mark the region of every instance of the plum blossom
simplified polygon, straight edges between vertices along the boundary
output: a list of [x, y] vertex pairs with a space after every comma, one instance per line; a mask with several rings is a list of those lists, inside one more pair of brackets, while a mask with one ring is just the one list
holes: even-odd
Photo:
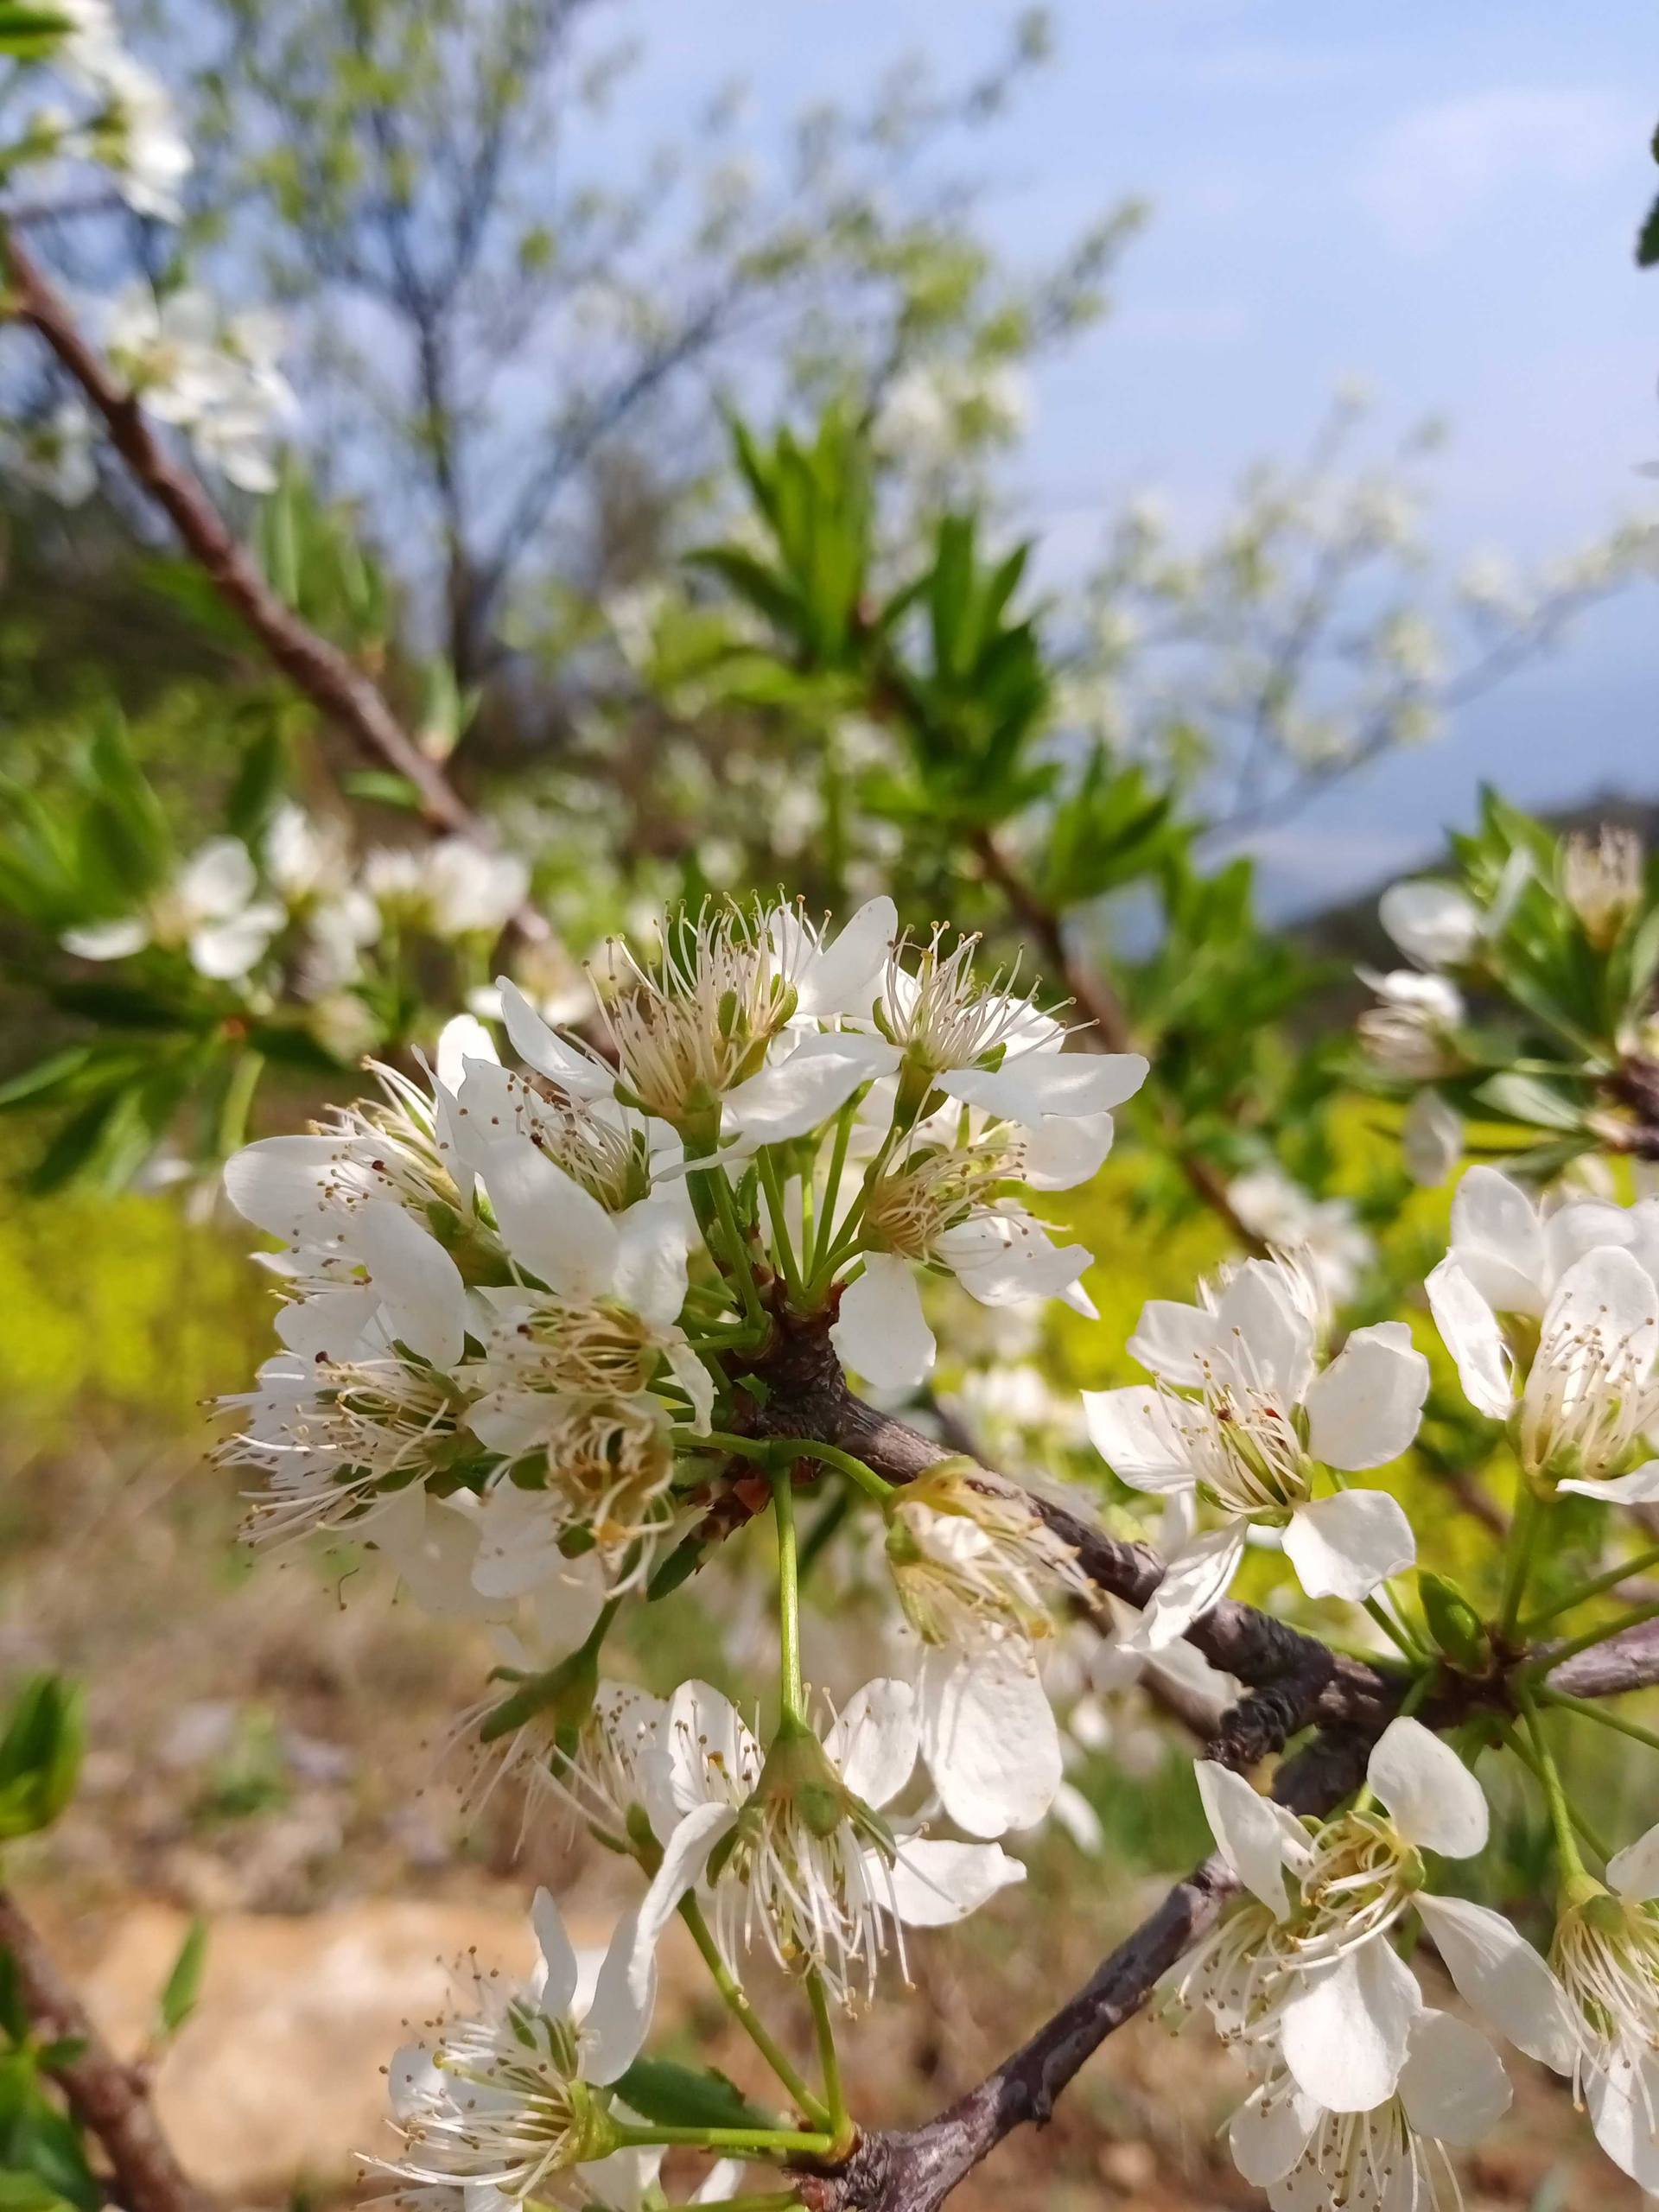
[[1054, 1635], [1052, 1605], [1062, 1596], [1094, 1603], [1094, 1589], [1077, 1566], [1074, 1550], [1048, 1528], [1027, 1492], [970, 1463], [946, 1461], [908, 1484], [890, 1508], [886, 1554], [906, 1614], [923, 1648], [916, 1687], [922, 1753], [947, 1815], [970, 1835], [989, 1838], [1035, 1824], [1052, 1804], [1062, 1783], [1061, 1745], [1054, 1713], [1039, 1674], [1039, 1653]]
[[1414, 880], [1394, 884], [1382, 894], [1378, 909], [1380, 922], [1402, 953], [1421, 969], [1430, 970], [1459, 967], [1467, 961], [1478, 945], [1484, 925], [1481, 910], [1467, 894], [1454, 887], [1432, 880]]
[[891, 1924], [903, 1968], [903, 1928], [944, 1926], [961, 1919], [1026, 1872], [995, 1843], [961, 1843], [906, 1832], [884, 1813], [911, 1777], [920, 1738], [914, 1695], [905, 1682], [880, 1679], [861, 1688], [821, 1734], [787, 1719], [765, 1751], [733, 1705], [705, 1682], [683, 1683], [672, 1697], [661, 1741], [667, 1762], [667, 1797], [677, 1818], [652, 1887], [677, 1895], [701, 1880], [712, 1890], [715, 1928], [729, 1961], [759, 1942], [786, 1969], [816, 1969], [843, 2005], [872, 1996]]
[[[1188, 1527], [1134, 1639], [1153, 1650], [1169, 1643], [1224, 1596], [1239, 1564], [1250, 1527], [1281, 1529], [1284, 1548], [1308, 1595], [1361, 1599], [1415, 1559], [1414, 1538], [1402, 1508], [1386, 1491], [1337, 1487], [1324, 1497], [1313, 1495], [1319, 1465], [1354, 1472], [1385, 1465], [1406, 1449], [1415, 1434], [1428, 1383], [1428, 1366], [1400, 1322], [1357, 1329], [1334, 1359], [1320, 1364], [1316, 1300], [1306, 1281], [1282, 1262], [1249, 1261], [1198, 1306], [1150, 1300], [1128, 1348], [1158, 1382], [1084, 1395], [1094, 1446], [1123, 1482], [1173, 1503]], [[1221, 1517], [1220, 1527], [1190, 1534], [1200, 1503]]]
[[1659, 1891], [1659, 1826], [1655, 1826], [1608, 1861], [1606, 1887], [1582, 1878], [1568, 1886], [1568, 1901], [1557, 1923], [1551, 1955], [1571, 2018], [1571, 2068], [1576, 2093], [1587, 2103], [1597, 2139], [1608, 2157], [1646, 2191], [1659, 2190], [1659, 1920], [1652, 1908]]
[[[1659, 1422], [1659, 1382], [1653, 1372], [1659, 1351], [1659, 1208], [1647, 1199], [1629, 1209], [1595, 1200], [1575, 1201], [1543, 1217], [1519, 1188], [1492, 1169], [1476, 1167], [1465, 1173], [1453, 1201], [1452, 1248], [1426, 1281], [1431, 1308], [1471, 1403], [1494, 1420], [1513, 1421], [1527, 1471], [1567, 1490], [1619, 1503], [1644, 1503], [1659, 1497], [1659, 1463], [1649, 1457], [1648, 1434]], [[1535, 1335], [1535, 1345], [1521, 1376], [1516, 1346]]]
[[1387, 1074], [1411, 1079], [1431, 1080], [1453, 1072], [1460, 1064], [1455, 1035], [1467, 1017], [1463, 996], [1454, 983], [1437, 974], [1403, 969], [1381, 973], [1362, 967], [1358, 976], [1377, 995], [1382, 1003], [1360, 1015], [1357, 1031], [1371, 1058]]
[[1408, 2029], [1406, 2056], [1392, 2094], [1363, 2112], [1331, 2112], [1299, 2088], [1289, 2070], [1280, 2064], [1260, 2082], [1230, 2120], [1227, 2137], [1236, 2165], [1245, 2181], [1265, 2190], [1274, 2212], [1458, 2212], [1464, 2200], [1445, 2146], [1472, 2145], [1500, 2121], [1512, 2101], [1512, 2089], [1499, 2060], [1478, 2030], [1444, 2012], [1423, 2010]]
[[252, 856], [239, 839], [226, 836], [208, 841], [135, 913], [117, 919], [85, 925], [62, 933], [64, 948], [82, 958], [100, 962], [132, 957], [151, 945], [167, 950], [182, 950], [199, 973], [213, 981], [238, 982], [254, 969], [287, 918], [283, 906], [258, 895], [257, 874]]
[[296, 412], [296, 396], [277, 365], [284, 340], [278, 319], [262, 309], [226, 316], [208, 294], [198, 288], [186, 288], [159, 296], [148, 283], [137, 279], [115, 297], [109, 308], [107, 341], [111, 361], [149, 414], [192, 436], [199, 450], [240, 488], [262, 494], [276, 488], [276, 474], [269, 454], [269, 441], [278, 424]]
[[531, 1914], [542, 1958], [530, 1981], [518, 1985], [475, 1970], [471, 2012], [442, 2019], [428, 2036], [400, 2047], [391, 2062], [389, 2088], [393, 2124], [402, 2139], [402, 2154], [384, 2168], [395, 2178], [428, 2192], [463, 2192], [469, 2212], [501, 2212], [531, 2201], [559, 2201], [566, 2174], [582, 2193], [564, 2202], [587, 2203], [590, 2169], [601, 2176], [619, 2147], [607, 2090], [631, 2065], [645, 2037], [655, 1996], [654, 1943], [632, 1916], [619, 1924], [589, 1991], [582, 1993], [580, 1963], [553, 1898], [538, 1889]]
[[1352, 1296], [1376, 1254], [1373, 1241], [1357, 1220], [1351, 1202], [1339, 1196], [1319, 1199], [1272, 1163], [1231, 1180], [1226, 1193], [1233, 1212], [1243, 1226], [1274, 1249], [1291, 1257], [1313, 1277], [1325, 1301], [1338, 1306]]
[[1459, 1992], [1488, 2024], [1528, 2054], [1560, 2067], [1573, 2047], [1567, 2013], [1548, 1966], [1500, 1913], [1428, 1889], [1424, 1853], [1467, 1859], [1485, 1847], [1491, 1823], [1484, 1793], [1454, 1752], [1413, 1718], [1395, 1719], [1371, 1751], [1365, 1792], [1355, 1808], [1311, 1830], [1215, 1762], [1199, 1764], [1199, 1789], [1222, 1856], [1249, 1895], [1182, 1963], [1173, 1978], [1179, 1995], [1204, 2003], [1223, 2033], [1264, 2076], [1282, 2067], [1299, 2098], [1331, 2113], [1374, 2112], [1396, 2094], [1424, 2005], [1414, 1978], [1394, 1947], [1394, 1935], [1414, 1911], [1426, 1925]]

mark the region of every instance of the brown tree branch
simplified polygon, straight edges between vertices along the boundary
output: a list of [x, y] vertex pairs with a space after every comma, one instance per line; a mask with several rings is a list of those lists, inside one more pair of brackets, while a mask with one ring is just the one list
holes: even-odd
[[34, 2031], [42, 2044], [64, 2044], [72, 2054], [55, 2060], [49, 2068], [77, 2118], [102, 2146], [112, 2172], [116, 2200], [128, 2212], [214, 2212], [213, 2200], [185, 2175], [163, 2133], [141, 2077], [115, 2057], [59, 1973], [36, 1931], [10, 1893], [0, 1889], [0, 1953], [9, 1956], [15, 1969], [19, 1993]]
[[[404, 728], [378, 687], [344, 652], [311, 629], [273, 589], [225, 523], [197, 476], [158, 440], [140, 404], [83, 335], [67, 302], [14, 233], [0, 227], [0, 269], [6, 277], [10, 312], [35, 330], [103, 420], [113, 446], [142, 491], [168, 516], [188, 554], [289, 680], [366, 754], [391, 768], [415, 788], [428, 826], [489, 846], [493, 834]], [[538, 939], [549, 933], [544, 918], [527, 906], [513, 920], [522, 934]]]

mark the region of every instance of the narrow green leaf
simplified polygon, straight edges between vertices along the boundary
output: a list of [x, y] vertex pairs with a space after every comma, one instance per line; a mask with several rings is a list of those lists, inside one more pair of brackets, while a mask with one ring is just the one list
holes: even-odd
[[199, 1916], [193, 1918], [160, 1996], [157, 2012], [162, 2036], [175, 2035], [196, 2008], [206, 1961], [208, 1932], [207, 1922]]

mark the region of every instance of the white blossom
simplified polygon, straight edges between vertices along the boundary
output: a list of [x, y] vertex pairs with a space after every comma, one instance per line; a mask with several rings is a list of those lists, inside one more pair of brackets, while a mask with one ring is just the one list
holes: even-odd
[[1361, 1599], [1415, 1559], [1414, 1538], [1401, 1506], [1383, 1491], [1337, 1487], [1324, 1497], [1313, 1495], [1318, 1465], [1353, 1471], [1383, 1466], [1406, 1449], [1415, 1433], [1428, 1382], [1428, 1366], [1400, 1322], [1356, 1330], [1335, 1359], [1320, 1365], [1315, 1313], [1294, 1272], [1281, 1262], [1248, 1261], [1218, 1294], [1196, 1307], [1154, 1300], [1145, 1308], [1128, 1351], [1157, 1376], [1159, 1383], [1084, 1395], [1091, 1439], [1120, 1479], [1190, 1510], [1202, 1503], [1221, 1518], [1221, 1527], [1191, 1536], [1171, 1560], [1136, 1635], [1151, 1649], [1167, 1644], [1219, 1599], [1232, 1581], [1251, 1526], [1283, 1529], [1283, 1546], [1308, 1594]]
[[63, 947], [80, 957], [100, 962], [132, 957], [151, 945], [183, 951], [197, 971], [212, 981], [238, 982], [256, 967], [287, 918], [283, 907], [260, 896], [254, 859], [238, 838], [226, 836], [212, 839], [185, 861], [170, 880], [151, 894], [137, 912], [118, 919], [86, 925], [62, 933]]

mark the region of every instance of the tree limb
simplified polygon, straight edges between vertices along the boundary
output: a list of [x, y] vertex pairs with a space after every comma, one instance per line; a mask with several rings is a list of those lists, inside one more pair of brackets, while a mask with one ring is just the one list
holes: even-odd
[[184, 2174], [160, 2126], [141, 2075], [116, 2059], [60, 1974], [39, 1936], [10, 1893], [0, 1889], [0, 1953], [10, 1956], [15, 1968], [20, 1997], [34, 2031], [42, 2044], [65, 2043], [73, 2053], [53, 2063], [49, 2069], [79, 2120], [102, 2146], [112, 2171], [115, 2196], [125, 2212], [214, 2212], [213, 2200]]
[[[416, 788], [423, 817], [430, 827], [489, 845], [492, 833], [401, 725], [379, 690], [340, 650], [311, 629], [277, 594], [226, 526], [198, 477], [159, 442], [140, 406], [79, 331], [68, 305], [15, 234], [0, 227], [0, 262], [8, 280], [11, 311], [37, 332], [105, 423], [111, 442], [143, 493], [168, 517], [189, 554], [286, 676], [365, 753], [391, 767]], [[546, 922], [528, 908], [514, 923], [528, 936], [546, 935]]]

